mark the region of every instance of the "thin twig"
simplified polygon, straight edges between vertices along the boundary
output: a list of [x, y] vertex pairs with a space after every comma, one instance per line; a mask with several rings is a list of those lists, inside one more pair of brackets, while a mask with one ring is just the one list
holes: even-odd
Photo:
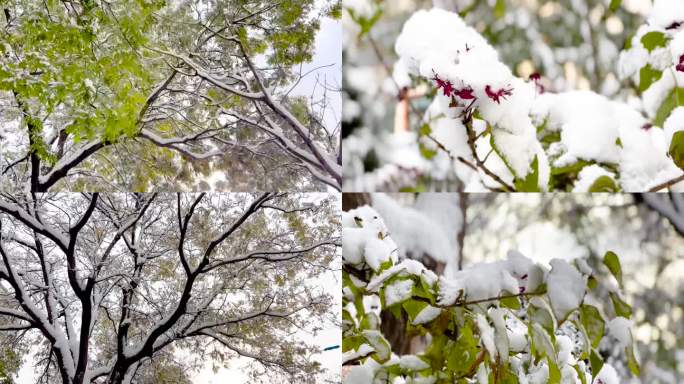
[[476, 137], [475, 133], [471, 125], [472, 119], [469, 119], [463, 122], [467, 132], [468, 138], [468, 146], [470, 147], [472, 155], [476, 162], [479, 168], [480, 168], [489, 176], [503, 186], [505, 192], [511, 191], [515, 191], [515, 188], [506, 183], [506, 182], [488, 168], [484, 163], [478, 156], [475, 145]]
[[678, 177], [665, 182], [655, 186], [650, 189], [649, 188], [649, 192], [656, 192], [663, 189], [671, 187], [671, 186], [680, 182], [684, 181], [684, 174], [683, 174]]

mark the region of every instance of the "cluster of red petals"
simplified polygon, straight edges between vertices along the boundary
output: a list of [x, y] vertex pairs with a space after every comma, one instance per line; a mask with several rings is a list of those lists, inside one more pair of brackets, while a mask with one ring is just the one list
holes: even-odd
[[676, 70], [682, 72], [684, 72], [684, 55], [681, 55], [679, 59], [679, 63], [680, 64], [676, 65]]
[[462, 89], [454, 91], [454, 95], [457, 96], [462, 99], [466, 100], [470, 100], [475, 99], [475, 95], [473, 93], [473, 89], [469, 86]]
[[473, 89], [469, 86], [465, 87], [461, 89], [455, 89], [453, 85], [450, 81], [441, 79], [436, 75], [431, 79], [435, 81], [437, 88], [442, 90], [443, 94], [448, 97], [456, 96], [464, 100], [472, 100], [476, 98], [473, 93]]
[[435, 76], [432, 80], [436, 81], [437, 87], [438, 89], [442, 89], [444, 95], [450, 98], [454, 91], [453, 85], [450, 81], [446, 80], [446, 81], [441, 79], [437, 76], [435, 74]]
[[500, 104], [500, 99], [506, 99], [506, 96], [511, 96], [512, 94], [512, 88], [510, 89], [502, 88], [494, 92], [490, 86], [491, 85], [487, 85], [485, 89], [485, 91], [488, 97], [499, 104]]

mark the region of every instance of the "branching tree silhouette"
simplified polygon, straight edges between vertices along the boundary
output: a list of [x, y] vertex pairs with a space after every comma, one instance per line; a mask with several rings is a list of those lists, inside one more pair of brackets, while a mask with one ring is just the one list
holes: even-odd
[[208, 355], [220, 363], [238, 355], [252, 359], [263, 368], [263, 380], [314, 380], [321, 367], [308, 358], [316, 348], [291, 336], [299, 329], [318, 329], [331, 304], [330, 297], [305, 282], [324, 271], [338, 252], [339, 234], [333, 202], [322, 198], [312, 203], [288, 194], [258, 194], [204, 195], [141, 194], [97, 195], [53, 194], [19, 198], [10, 196], [0, 197], [0, 288], [0, 325], [0, 332], [22, 333], [35, 343], [43, 373], [39, 382], [86, 383], [136, 383], [153, 368], [156, 359], [174, 359], [174, 350], [189, 349], [200, 360]]

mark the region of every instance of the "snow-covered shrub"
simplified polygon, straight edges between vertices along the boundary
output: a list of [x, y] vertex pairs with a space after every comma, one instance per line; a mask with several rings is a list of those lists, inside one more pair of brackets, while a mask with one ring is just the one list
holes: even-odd
[[[347, 368], [344, 384], [402, 383], [537, 383], [618, 384], [620, 380], [614, 367], [603, 359], [597, 348], [607, 330], [634, 375], [640, 374], [634, 351], [630, 320], [632, 309], [621, 297], [622, 273], [618, 257], [612, 252], [605, 253], [604, 264], [614, 276], [602, 282], [582, 258], [572, 262], [554, 258], [548, 267], [534, 262], [516, 251], [510, 251], [506, 260], [473, 265], [446, 278], [438, 276], [417, 260], [399, 260], [397, 248], [379, 214], [372, 208], [364, 206], [343, 214], [343, 363]], [[381, 311], [406, 321], [405, 337], [423, 336], [427, 346], [415, 355], [397, 356], [381, 330]], [[592, 293], [599, 285], [609, 290], [611, 305], [600, 304]]]
[[[684, 97], [684, 46], [684, 19], [681, 15], [684, 4], [678, 0], [656, 0], [646, 24], [639, 29], [614, 64], [617, 73], [625, 79], [632, 79], [639, 97], [625, 98], [626, 91], [611, 99], [590, 90], [553, 92], [546, 85], [554, 82], [538, 72], [524, 79], [514, 75], [510, 68], [500, 60], [498, 52], [487, 40], [456, 13], [437, 8], [417, 11], [407, 20], [396, 40], [395, 49], [399, 59], [394, 65], [392, 77], [398, 88], [413, 89], [429, 86], [427, 98], [430, 102], [417, 126], [412, 128], [415, 142], [414, 153], [422, 155], [424, 163], [419, 167], [434, 180], [454, 173], [468, 191], [480, 191], [490, 189], [524, 192], [554, 190], [581, 192], [644, 191], [663, 188], [684, 189], [682, 178], [684, 164]], [[365, 185], [357, 180], [349, 180], [350, 185]], [[453, 169], [451, 173], [444, 171], [444, 164]]]

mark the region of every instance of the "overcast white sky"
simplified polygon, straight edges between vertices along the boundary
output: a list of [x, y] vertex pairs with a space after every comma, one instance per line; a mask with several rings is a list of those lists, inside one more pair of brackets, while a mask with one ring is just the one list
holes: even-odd
[[[315, 89], [314, 98], [320, 98], [323, 94], [323, 88], [320, 83], [327, 84], [328, 90], [326, 97], [328, 98], [328, 108], [325, 112], [324, 121], [326, 128], [330, 131], [334, 130], [340, 121], [342, 102], [342, 97], [340, 92], [342, 76], [342, 26], [339, 20], [324, 18], [321, 22], [321, 27], [316, 39], [315, 53], [312, 62], [303, 65], [302, 74], [316, 68], [329, 65], [333, 66], [318, 69], [303, 79], [294, 90], [293, 94], [310, 97]], [[317, 86], [317, 78], [319, 83]]]

